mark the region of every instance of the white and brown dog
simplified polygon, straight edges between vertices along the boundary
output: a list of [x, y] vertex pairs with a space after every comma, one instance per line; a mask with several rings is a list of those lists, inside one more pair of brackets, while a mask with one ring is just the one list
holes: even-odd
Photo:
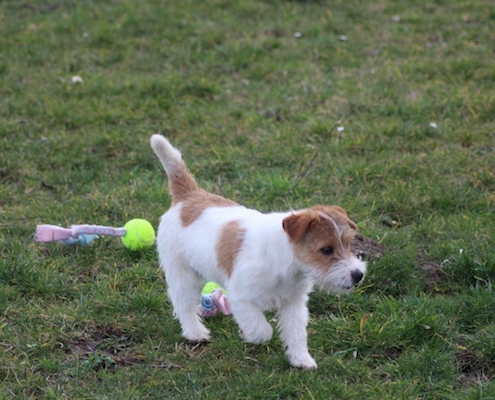
[[199, 188], [184, 162], [180, 153], [162, 135], [152, 135], [151, 145], [166, 171], [172, 196], [172, 206], [161, 218], [157, 236], [157, 247], [161, 266], [164, 271], [175, 316], [179, 319], [184, 337], [193, 342], [209, 341], [211, 332], [204, 326], [198, 313], [198, 303], [204, 280], [217, 282], [227, 290], [229, 303], [234, 317], [246, 342], [260, 344], [271, 340], [273, 328], [265, 318], [264, 311], [276, 310], [280, 337], [286, 348], [286, 355], [292, 366], [313, 370], [318, 366], [309, 353], [307, 345], [308, 294], [315, 284], [324, 290], [346, 293], [362, 280], [366, 271], [366, 264], [353, 254], [350, 247], [356, 226], [339, 206], [317, 206], [302, 210], [264, 214], [252, 209], [248, 209], [230, 200], [207, 192]]

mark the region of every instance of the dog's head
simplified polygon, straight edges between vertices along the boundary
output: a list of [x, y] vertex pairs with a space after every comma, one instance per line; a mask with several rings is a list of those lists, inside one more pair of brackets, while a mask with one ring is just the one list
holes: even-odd
[[343, 208], [336, 206], [317, 206], [296, 212], [287, 217], [283, 221], [283, 227], [294, 247], [295, 255], [299, 261], [305, 265], [316, 284], [323, 289], [341, 293], [349, 291], [363, 279], [366, 272], [366, 263], [355, 256], [351, 249], [351, 242], [355, 234], [356, 225], [348, 216]]

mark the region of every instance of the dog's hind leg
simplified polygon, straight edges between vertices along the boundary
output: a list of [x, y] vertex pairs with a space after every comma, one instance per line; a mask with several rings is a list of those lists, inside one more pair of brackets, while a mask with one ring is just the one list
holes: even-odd
[[200, 275], [189, 266], [167, 262], [165, 269], [165, 275], [168, 286], [168, 295], [172, 303], [174, 310], [174, 315], [179, 319], [182, 330], [182, 335], [192, 342], [204, 342], [210, 340], [210, 332], [202, 322], [199, 313], [199, 307], [202, 285], [202, 279]]

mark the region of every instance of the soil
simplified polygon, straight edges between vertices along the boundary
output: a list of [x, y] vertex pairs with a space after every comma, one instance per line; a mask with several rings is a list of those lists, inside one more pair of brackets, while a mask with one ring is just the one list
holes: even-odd
[[357, 233], [351, 244], [353, 251], [357, 256], [361, 258], [378, 259], [382, 257], [385, 252], [384, 246], [372, 239], [364, 236]]

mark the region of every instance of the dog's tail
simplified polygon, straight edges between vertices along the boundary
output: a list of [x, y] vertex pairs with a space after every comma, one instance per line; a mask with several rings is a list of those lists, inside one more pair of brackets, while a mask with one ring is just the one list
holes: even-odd
[[170, 189], [174, 203], [182, 201], [192, 192], [198, 190], [197, 184], [194, 178], [187, 168], [178, 149], [174, 148], [166, 138], [158, 134], [156, 134], [151, 136], [150, 143], [152, 148], [162, 164], [168, 176]]

